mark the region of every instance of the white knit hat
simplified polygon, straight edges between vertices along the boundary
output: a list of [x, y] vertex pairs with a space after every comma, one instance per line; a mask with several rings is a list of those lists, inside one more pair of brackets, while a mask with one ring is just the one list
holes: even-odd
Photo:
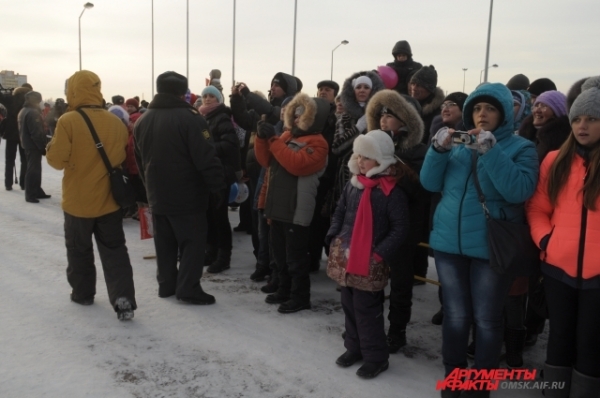
[[393, 141], [389, 134], [381, 130], [373, 130], [364, 135], [360, 135], [354, 140], [353, 147], [353, 154], [348, 163], [349, 170], [355, 175], [359, 174], [358, 161], [358, 155], [376, 160], [379, 165], [368, 171], [366, 176], [370, 177], [383, 172], [389, 167], [398, 161], [394, 154], [395, 149]]
[[371, 79], [367, 76], [365, 75], [363, 75], [353, 79], [352, 83], [352, 87], [355, 88], [356, 88], [357, 85], [361, 84], [365, 84], [369, 86], [369, 88], [372, 88], [373, 87], [373, 83]]

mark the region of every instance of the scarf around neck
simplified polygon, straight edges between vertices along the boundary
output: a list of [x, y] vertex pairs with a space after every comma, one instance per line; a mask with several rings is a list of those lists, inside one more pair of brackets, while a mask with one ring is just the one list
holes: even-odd
[[198, 109], [201, 115], [206, 116], [213, 111], [222, 104], [218, 103], [215, 103], [217, 104], [207, 105], [201, 105]]
[[373, 235], [373, 216], [371, 202], [371, 195], [373, 188], [380, 186], [385, 196], [389, 196], [391, 192], [396, 184], [395, 178], [391, 176], [386, 176], [378, 178], [369, 178], [363, 175], [357, 175], [357, 179], [365, 188], [360, 200], [353, 229], [350, 250], [346, 272], [362, 276], [369, 276], [370, 257], [372, 253]]

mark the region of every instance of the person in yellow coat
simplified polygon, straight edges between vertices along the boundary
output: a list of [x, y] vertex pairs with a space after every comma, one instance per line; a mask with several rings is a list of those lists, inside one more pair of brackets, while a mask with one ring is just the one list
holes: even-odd
[[94, 303], [96, 276], [92, 236], [94, 236], [101, 259], [110, 302], [121, 321], [131, 319], [136, 308], [135, 294], [132, 269], [126, 245], [122, 222], [122, 212], [112, 195], [108, 173], [85, 120], [76, 110], [81, 109], [89, 118], [97, 133], [112, 166], [118, 168], [125, 159], [128, 134], [126, 127], [116, 116], [104, 109], [100, 78], [93, 72], [84, 70], [75, 73], [67, 80], [66, 93], [69, 109], [58, 121], [54, 135], [46, 150], [46, 157], [49, 165], [58, 170], [64, 170], [62, 185], [62, 207], [65, 219], [64, 223], [68, 265], [67, 270], [67, 279], [72, 288], [71, 301], [83, 305], [90, 305]]

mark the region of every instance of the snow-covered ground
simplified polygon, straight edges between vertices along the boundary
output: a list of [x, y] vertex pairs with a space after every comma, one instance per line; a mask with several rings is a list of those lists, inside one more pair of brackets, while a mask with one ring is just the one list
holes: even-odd
[[[325, 258], [320, 272], [311, 275], [313, 310], [286, 315], [278, 314], [276, 306], [266, 304], [259, 284], [248, 279], [254, 267], [249, 234], [234, 232], [234, 250], [231, 269], [219, 275], [205, 274], [202, 279], [204, 289], [217, 297], [215, 306], [184, 305], [173, 298], [161, 299], [157, 296], [154, 260], [144, 260], [143, 256], [155, 253], [152, 240], [140, 240], [138, 222], [126, 219], [124, 224], [134, 275], [138, 308], [132, 321], [120, 323], [109, 304], [99, 259], [97, 255], [98, 280], [95, 304], [86, 308], [69, 301], [70, 288], [66, 279], [66, 256], [63, 233], [63, 215], [60, 205], [62, 173], [51, 169], [43, 160], [43, 188], [53, 197], [38, 204], [26, 203], [18, 185], [11, 191], [0, 190], [0, 224], [2, 240], [0, 246], [0, 397], [140, 397], [348, 397], [407, 398], [440, 396], [434, 387], [443, 374], [441, 358], [441, 327], [430, 323], [431, 316], [438, 310], [437, 288], [432, 285], [415, 287], [413, 318], [408, 330], [408, 346], [390, 357], [390, 369], [371, 381], [362, 380], [355, 375], [358, 365], [345, 369], [336, 366], [335, 359], [345, 351], [341, 337], [344, 319], [335, 285], [325, 274]], [[542, 335], [537, 345], [525, 353], [526, 367], [539, 369], [544, 360], [547, 335]], [[540, 391], [507, 390], [492, 394], [497, 397], [538, 397]], [[238, 212], [230, 212], [232, 226], [237, 225]], [[438, 279], [432, 261], [428, 277]], [[0, 165], [4, 165], [4, 147], [0, 151]]]

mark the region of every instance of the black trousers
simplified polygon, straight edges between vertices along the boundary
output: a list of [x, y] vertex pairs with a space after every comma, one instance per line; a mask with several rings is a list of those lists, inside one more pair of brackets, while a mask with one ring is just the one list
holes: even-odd
[[[154, 241], [157, 258], [157, 279], [159, 286], [159, 296], [166, 297], [176, 294], [176, 298], [198, 298], [203, 291], [200, 285], [200, 280], [202, 276], [204, 261], [204, 253], [206, 242], [207, 228], [205, 211], [200, 213], [179, 215], [161, 215], [153, 214], [154, 232]], [[179, 270], [177, 267], [178, 255], [180, 255]]]
[[229, 193], [229, 187], [221, 193], [224, 199], [218, 208], [211, 197], [209, 203], [209, 209], [206, 213], [209, 228], [208, 235], [208, 244], [214, 248], [231, 253], [232, 247], [232, 232], [228, 212], [228, 205], [227, 200]]
[[41, 187], [42, 175], [42, 167], [41, 163], [42, 157], [42, 153], [37, 149], [27, 149], [26, 152], [27, 162], [27, 166], [25, 178], [25, 199], [35, 199], [45, 194]]
[[405, 329], [411, 318], [411, 313], [413, 290], [414, 273], [412, 260], [419, 249], [416, 245], [403, 245], [401, 255], [396, 257], [395, 262], [390, 268], [390, 299], [388, 319], [390, 322], [390, 334], [396, 333]]
[[345, 324], [346, 332], [344, 344], [347, 350], [353, 353], [361, 353], [365, 362], [381, 362], [388, 359], [389, 355], [384, 326], [383, 304], [384, 300], [384, 291], [371, 292], [363, 291], [349, 287], [341, 287], [341, 301], [345, 316]]
[[544, 284], [547, 300], [549, 316], [549, 333], [546, 362], [550, 365], [556, 366], [573, 367], [579, 372], [591, 377], [600, 378], [600, 289], [575, 289], [560, 281], [546, 275], [544, 279]]
[[279, 279], [279, 285], [278, 294], [285, 296], [289, 296], [292, 300], [303, 303], [308, 303], [310, 300], [310, 286], [308, 245], [310, 232], [309, 227], [283, 222], [272, 220], [270, 227], [270, 241], [278, 271]]
[[324, 203], [323, 199], [321, 203], [317, 202], [310, 226], [309, 248], [311, 269], [315, 270], [319, 268], [320, 262], [325, 244], [325, 238], [330, 226], [330, 218], [321, 216], [321, 209]]
[[6, 140], [5, 153], [5, 187], [12, 187], [14, 180], [14, 172], [17, 150], [18, 150], [20, 156], [21, 164], [19, 176], [19, 183], [23, 189], [25, 182], [25, 177], [27, 166], [27, 161], [25, 151], [20, 145], [18, 141], [14, 141]]
[[125, 242], [122, 221], [122, 214], [120, 210], [97, 218], [79, 218], [64, 212], [65, 221], [64, 225], [68, 264], [67, 271], [67, 279], [72, 288], [73, 297], [80, 300], [93, 298], [96, 292], [96, 272], [92, 239], [92, 234], [95, 239], [101, 261], [110, 302], [114, 306], [117, 298], [126, 297], [136, 310], [135, 293], [132, 268]]

